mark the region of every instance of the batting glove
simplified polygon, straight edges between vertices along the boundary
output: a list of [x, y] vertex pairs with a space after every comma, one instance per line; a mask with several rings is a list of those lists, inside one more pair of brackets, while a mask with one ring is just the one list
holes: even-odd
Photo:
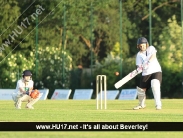
[[149, 61], [144, 61], [142, 65], [143, 69], [143, 70], [147, 70], [149, 66], [150, 61], [149, 63]]
[[143, 68], [141, 67], [139, 67], [136, 69], [137, 73], [141, 71]]

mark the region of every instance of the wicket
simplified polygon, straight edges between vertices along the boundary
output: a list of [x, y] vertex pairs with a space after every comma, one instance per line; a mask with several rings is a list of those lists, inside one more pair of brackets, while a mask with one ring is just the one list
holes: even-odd
[[[97, 106], [96, 104], [97, 107], [95, 108], [99, 109], [99, 105], [100, 105], [100, 109], [103, 109], [103, 97], [104, 99], [104, 109], [107, 109], [107, 91], [106, 93], [107, 89], [106, 91], [107, 87], [106, 80], [106, 75], [97, 75], [96, 80], [96, 102]], [[99, 98], [99, 92], [100, 94], [100, 100]], [[104, 93], [104, 97], [103, 94], [102, 93]], [[99, 102], [100, 101], [100, 104]]]

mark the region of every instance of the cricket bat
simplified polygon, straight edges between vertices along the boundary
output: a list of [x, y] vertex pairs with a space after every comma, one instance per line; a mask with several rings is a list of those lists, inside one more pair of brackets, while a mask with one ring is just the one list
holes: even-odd
[[123, 78], [122, 79], [115, 83], [115, 85], [114, 85], [116, 89], [120, 88], [122, 86], [126, 83], [137, 75], [141, 73], [142, 71], [142, 67], [140, 67], [131, 72]]

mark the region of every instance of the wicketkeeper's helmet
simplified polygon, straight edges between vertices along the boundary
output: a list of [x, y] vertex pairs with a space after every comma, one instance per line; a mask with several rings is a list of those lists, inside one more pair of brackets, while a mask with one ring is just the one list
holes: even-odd
[[23, 77], [26, 76], [32, 76], [32, 75], [31, 71], [27, 70], [23, 71], [22, 77], [23, 75]]

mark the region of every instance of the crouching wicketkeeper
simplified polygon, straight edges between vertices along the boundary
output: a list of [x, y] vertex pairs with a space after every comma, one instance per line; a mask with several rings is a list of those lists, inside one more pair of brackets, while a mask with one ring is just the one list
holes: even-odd
[[14, 104], [16, 108], [17, 109], [21, 109], [21, 106], [22, 102], [29, 102], [26, 104], [26, 108], [30, 109], [34, 109], [33, 105], [41, 98], [42, 94], [43, 93], [41, 93], [37, 90], [33, 90], [33, 87], [32, 74], [29, 70], [25, 70], [22, 75], [22, 79], [18, 80], [15, 92], [12, 95], [12, 97], [15, 103]]

